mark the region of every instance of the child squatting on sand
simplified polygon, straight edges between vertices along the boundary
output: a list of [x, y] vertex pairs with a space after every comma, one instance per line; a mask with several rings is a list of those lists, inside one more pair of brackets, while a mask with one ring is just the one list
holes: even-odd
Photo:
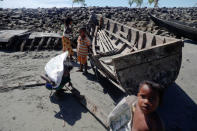
[[87, 57], [89, 52], [90, 44], [91, 41], [90, 40], [86, 34], [86, 29], [87, 28], [83, 27], [79, 29], [80, 36], [78, 38], [77, 43], [78, 41], [77, 50], [78, 62], [80, 63], [80, 67], [79, 71], [82, 72], [83, 72], [83, 66], [85, 69], [85, 73], [87, 73]]
[[162, 121], [156, 111], [156, 110], [160, 103], [161, 103], [163, 94], [164, 88], [160, 85], [151, 81], [144, 81], [140, 83], [139, 87], [139, 91], [137, 95], [137, 97], [133, 95], [122, 99], [109, 115], [108, 118], [108, 123], [111, 131], [164, 131], [164, 126]]
[[70, 77], [70, 72], [73, 68], [72, 64], [70, 62], [66, 61], [64, 63], [64, 71], [60, 85], [56, 88], [52, 88], [55, 86], [55, 83], [51, 80], [50, 79], [47, 75], [43, 76], [41, 76], [45, 81], [46, 79], [46, 88], [50, 90], [55, 90], [56, 92], [55, 91], [55, 96], [60, 97], [62, 95], [63, 91], [62, 87], [63, 88], [68, 82], [68, 86], [72, 86], [71, 80]]

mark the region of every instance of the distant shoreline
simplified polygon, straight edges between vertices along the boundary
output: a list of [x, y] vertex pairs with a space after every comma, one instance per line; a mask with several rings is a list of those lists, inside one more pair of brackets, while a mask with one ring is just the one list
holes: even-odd
[[[145, 8], [152, 9], [156, 9], [153, 7], [134, 7], [120, 6], [88, 6], [84, 7], [79, 6], [75, 7], [43, 7], [29, 8], [24, 7], [14, 8], [8, 8], [0, 7], [0, 9], [51, 9], [55, 8], [62, 9], [66, 8], [70, 9], [75, 8], [122, 8], [137, 9]], [[168, 7], [162, 6], [164, 7], [158, 7], [161, 8], [170, 8], [168, 9], [173, 8], [197, 8], [197, 6], [189, 7], [191, 6], [185, 7]]]
[[92, 11], [96, 14], [101, 14], [105, 17], [121, 23], [143, 31], [152, 33], [158, 35], [172, 37], [176, 37], [175, 35], [169, 32], [163, 28], [159, 27], [152, 22], [148, 16], [148, 12], [158, 17], [159, 18], [171, 21], [171, 20], [187, 24], [192, 27], [197, 28], [197, 7], [183, 7], [165, 8], [167, 7], [159, 8], [145, 8], [147, 7], [140, 8], [118, 7], [98, 7], [78, 7], [70, 8], [66, 7], [62, 8], [55, 8], [57, 7], [51, 8], [21, 8], [9, 9], [11, 8], [4, 9], [0, 8], [0, 16], [2, 19], [0, 22], [0, 30], [11, 29], [26, 29], [35, 31], [40, 32], [56, 32], [62, 34], [62, 27], [64, 19], [68, 16], [72, 16], [73, 20], [74, 20], [73, 25], [73, 35], [74, 33], [73, 41], [77, 42], [78, 30], [82, 25], [86, 25], [90, 16]]

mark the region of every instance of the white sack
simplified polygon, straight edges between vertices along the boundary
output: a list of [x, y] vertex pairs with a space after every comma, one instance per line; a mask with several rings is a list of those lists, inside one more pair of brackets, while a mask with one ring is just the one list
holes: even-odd
[[52, 88], [56, 88], [60, 85], [64, 71], [64, 60], [65, 62], [68, 55], [68, 52], [64, 52], [66, 53], [63, 53], [51, 59], [45, 66], [45, 71], [48, 77], [56, 84], [55, 87]]

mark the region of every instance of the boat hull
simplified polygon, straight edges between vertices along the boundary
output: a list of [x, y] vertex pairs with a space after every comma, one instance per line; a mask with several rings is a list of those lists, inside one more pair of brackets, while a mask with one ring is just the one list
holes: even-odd
[[[149, 80], [154, 81], [163, 85], [166, 87], [170, 84], [175, 81], [178, 75], [181, 66], [183, 41], [181, 40], [168, 37], [164, 37], [140, 31], [111, 20], [97, 16], [97, 20], [100, 21], [100, 25], [95, 27], [94, 26], [95, 32], [92, 38], [93, 38], [92, 45], [92, 54], [91, 58], [97, 68], [101, 73], [113, 83], [117, 86], [122, 89], [129, 94], [137, 94], [138, 90], [139, 83], [144, 80]], [[110, 48], [113, 47], [118, 48], [118, 51], [115, 51]]]
[[153, 21], [154, 22], [158, 25], [162, 27], [164, 27], [171, 32], [172, 32], [178, 36], [180, 36], [188, 38], [192, 40], [197, 41], [197, 28], [195, 28], [181, 24], [174, 22], [169, 21], [160, 19], [151, 15], [150, 16], [150, 17]]
[[133, 53], [128, 55], [113, 59], [113, 61], [118, 79], [121, 85], [128, 93], [135, 94], [138, 92], [138, 86], [141, 81], [145, 80], [149, 80], [154, 81], [163, 85], [167, 88], [171, 83], [175, 81], [179, 73], [180, 67], [181, 67], [182, 57], [182, 43], [180, 42], [175, 42], [177, 43], [169, 44], [164, 46], [160, 46], [150, 49]]

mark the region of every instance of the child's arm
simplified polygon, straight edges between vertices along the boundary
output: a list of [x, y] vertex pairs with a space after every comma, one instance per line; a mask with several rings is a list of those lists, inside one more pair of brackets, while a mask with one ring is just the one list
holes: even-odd
[[77, 51], [78, 53], [79, 49], [81, 37], [79, 35], [77, 42]]
[[46, 76], [41, 75], [40, 77], [48, 83], [49, 83], [53, 86], [57, 85], [54, 83], [56, 82], [54, 82], [51, 80]]
[[87, 42], [88, 52], [91, 53], [92, 53], [92, 49], [91, 51], [92, 48], [91, 45], [91, 41], [87, 36]]

